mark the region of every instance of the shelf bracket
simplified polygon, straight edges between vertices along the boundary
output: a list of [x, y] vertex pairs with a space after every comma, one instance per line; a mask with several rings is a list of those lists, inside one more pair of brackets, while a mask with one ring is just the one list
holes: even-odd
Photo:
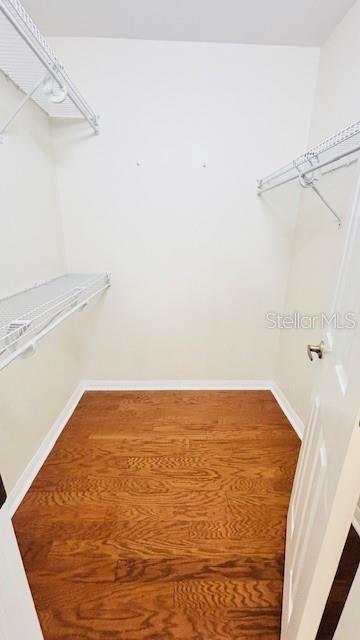
[[301, 172], [295, 161], [294, 164], [295, 167], [298, 172], [298, 177], [300, 185], [304, 188], [311, 188], [336, 219], [339, 230], [342, 226], [342, 219], [336, 212], [319, 190], [315, 184], [320, 178], [318, 170], [319, 160], [317, 156], [313, 157], [308, 157], [307, 160], [310, 164], [310, 168], [314, 170], [311, 173], [307, 172]]
[[24, 97], [16, 109], [1, 128], [0, 131], [0, 143], [3, 143], [3, 135], [10, 125], [12, 123], [23, 108], [36, 92], [45, 80], [48, 78], [49, 74], [47, 71], [39, 80], [35, 85]]
[[342, 220], [341, 218], [335, 211], [327, 201], [318, 189], [313, 183], [311, 186], [312, 189], [317, 195], [323, 203], [330, 211], [336, 219], [338, 224], [338, 228], [341, 229], [342, 225]]

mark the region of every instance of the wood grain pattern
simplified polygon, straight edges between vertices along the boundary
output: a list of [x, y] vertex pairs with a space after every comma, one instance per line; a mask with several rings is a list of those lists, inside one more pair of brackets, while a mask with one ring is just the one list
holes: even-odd
[[270, 392], [235, 392], [96, 392], [86, 393], [14, 517], [14, 525], [46, 640], [279, 640], [286, 514], [300, 442]]

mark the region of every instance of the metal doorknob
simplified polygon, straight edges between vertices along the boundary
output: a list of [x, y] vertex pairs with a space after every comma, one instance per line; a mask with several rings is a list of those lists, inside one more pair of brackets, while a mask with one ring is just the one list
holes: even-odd
[[317, 345], [310, 345], [312, 344], [307, 345], [307, 353], [310, 360], [311, 361], [313, 361], [313, 353], [317, 354], [319, 359], [322, 359], [325, 351], [325, 345], [324, 341], [322, 341]]

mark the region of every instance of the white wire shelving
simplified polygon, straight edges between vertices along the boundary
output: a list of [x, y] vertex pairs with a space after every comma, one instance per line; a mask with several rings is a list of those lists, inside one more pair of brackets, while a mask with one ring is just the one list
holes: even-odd
[[273, 189], [297, 180], [303, 188], [312, 188], [330, 210], [341, 227], [341, 219], [320, 192], [316, 185], [322, 176], [357, 162], [357, 158], [349, 159], [351, 155], [360, 152], [360, 120], [348, 126], [314, 146], [291, 162], [272, 173], [257, 181], [257, 193], [261, 195]]
[[0, 68], [25, 94], [24, 99], [16, 110], [0, 128], [0, 136], [5, 131], [24, 105], [28, 99], [33, 99], [51, 118], [81, 118], [86, 120], [97, 134], [99, 129], [98, 117], [75, 85], [45, 38], [36, 26], [22, 5], [18, 0], [0, 0]]
[[76, 311], [82, 311], [94, 297], [105, 291], [110, 285], [110, 274], [67, 274], [40, 284], [16, 294], [0, 300], [0, 370], [8, 365], [19, 356], [25, 357], [34, 352], [37, 342]]

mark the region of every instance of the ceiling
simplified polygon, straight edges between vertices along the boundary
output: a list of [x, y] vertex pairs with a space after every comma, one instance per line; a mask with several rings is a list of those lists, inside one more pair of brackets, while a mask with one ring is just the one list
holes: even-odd
[[356, 0], [22, 0], [25, 7], [46, 36], [82, 36], [169, 40], [292, 45], [321, 45]]

